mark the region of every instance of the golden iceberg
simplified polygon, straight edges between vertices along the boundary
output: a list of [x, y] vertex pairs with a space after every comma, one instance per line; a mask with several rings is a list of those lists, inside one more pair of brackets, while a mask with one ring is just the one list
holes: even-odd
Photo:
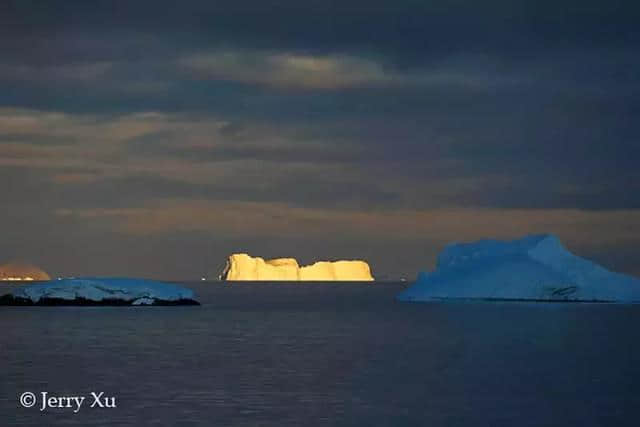
[[225, 268], [220, 277], [224, 280], [235, 281], [373, 281], [369, 265], [363, 261], [357, 260], [328, 262], [330, 261], [322, 261], [306, 266], [300, 266], [295, 258], [282, 258], [266, 260], [260, 257], [252, 257], [248, 254], [240, 253], [229, 256]]

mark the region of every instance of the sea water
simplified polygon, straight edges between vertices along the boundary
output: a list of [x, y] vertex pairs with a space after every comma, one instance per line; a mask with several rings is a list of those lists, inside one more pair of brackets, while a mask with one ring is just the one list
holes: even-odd
[[[0, 307], [0, 426], [84, 425], [340, 426], [639, 426], [640, 420], [640, 306], [601, 304], [487, 303], [399, 303], [393, 297], [404, 288], [402, 284], [301, 284], [184, 282], [198, 293], [201, 307]], [[93, 393], [114, 401], [112, 407], [91, 406]], [[20, 397], [32, 392], [36, 401], [32, 407], [24, 407]], [[41, 410], [44, 395], [61, 399]], [[0, 293], [6, 293], [14, 285], [0, 285]], [[78, 411], [75, 402], [86, 397]]]

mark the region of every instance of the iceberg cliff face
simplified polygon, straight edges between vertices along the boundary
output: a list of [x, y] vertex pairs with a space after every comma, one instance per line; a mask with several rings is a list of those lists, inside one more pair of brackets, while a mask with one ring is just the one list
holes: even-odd
[[330, 262], [324, 261], [301, 267], [294, 258], [283, 258], [268, 260], [258, 257], [252, 257], [246, 254], [234, 254], [229, 257], [225, 269], [221, 275], [221, 279], [233, 281], [351, 281], [374, 281], [367, 263], [363, 261], [342, 261]]
[[231, 280], [257, 281], [262, 280], [293, 281], [298, 280], [298, 271], [299, 267], [297, 261], [291, 258], [282, 258], [271, 260], [265, 260], [259, 257], [254, 258], [246, 254], [234, 254], [229, 257], [226, 267], [221, 276], [222, 279]]
[[19, 287], [10, 294], [0, 297], [0, 303], [7, 305], [198, 305], [191, 290], [175, 285], [143, 279], [115, 278], [83, 278], [55, 280], [44, 283]]
[[590, 261], [571, 254], [554, 235], [533, 235], [510, 241], [486, 240], [470, 243], [448, 245], [438, 257], [436, 270], [431, 273], [420, 273], [415, 284], [397, 297], [400, 301], [422, 301], [442, 299], [499, 299], [564, 301], [640, 302], [640, 279], [612, 272]]

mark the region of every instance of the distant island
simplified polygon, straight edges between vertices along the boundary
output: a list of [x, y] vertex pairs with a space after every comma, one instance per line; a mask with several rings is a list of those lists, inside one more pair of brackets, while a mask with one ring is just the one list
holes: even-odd
[[423, 301], [467, 299], [584, 302], [640, 302], [640, 279], [609, 271], [593, 262], [575, 255], [568, 251], [556, 236], [548, 234], [527, 236], [510, 241], [501, 241], [488, 239], [470, 243], [456, 243], [448, 245], [439, 255], [435, 271], [428, 273], [420, 273], [416, 282], [396, 298], [401, 301]]
[[224, 280], [235, 281], [374, 281], [369, 265], [364, 261], [358, 260], [322, 261], [306, 266], [300, 266], [295, 258], [281, 258], [268, 260], [258, 257], [253, 257], [244, 253], [230, 255], [220, 278]]
[[45, 281], [50, 280], [50, 276], [43, 270], [31, 264], [18, 261], [14, 261], [0, 265], [0, 281]]

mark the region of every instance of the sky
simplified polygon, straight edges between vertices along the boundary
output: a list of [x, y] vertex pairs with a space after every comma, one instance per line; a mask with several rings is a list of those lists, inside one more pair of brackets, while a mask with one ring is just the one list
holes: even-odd
[[0, 261], [20, 260], [38, 265], [54, 275], [117, 275], [185, 279], [217, 276], [231, 252], [244, 252], [265, 257], [296, 257], [303, 263], [321, 259], [366, 259], [378, 278], [412, 277], [419, 271], [432, 269], [438, 252], [448, 243], [491, 237], [505, 239], [529, 233], [555, 233], [574, 252], [618, 271], [640, 275], [640, 48], [640, 7], [630, 1], [423, 1], [293, 1], [20, 1], [0, 2]]

